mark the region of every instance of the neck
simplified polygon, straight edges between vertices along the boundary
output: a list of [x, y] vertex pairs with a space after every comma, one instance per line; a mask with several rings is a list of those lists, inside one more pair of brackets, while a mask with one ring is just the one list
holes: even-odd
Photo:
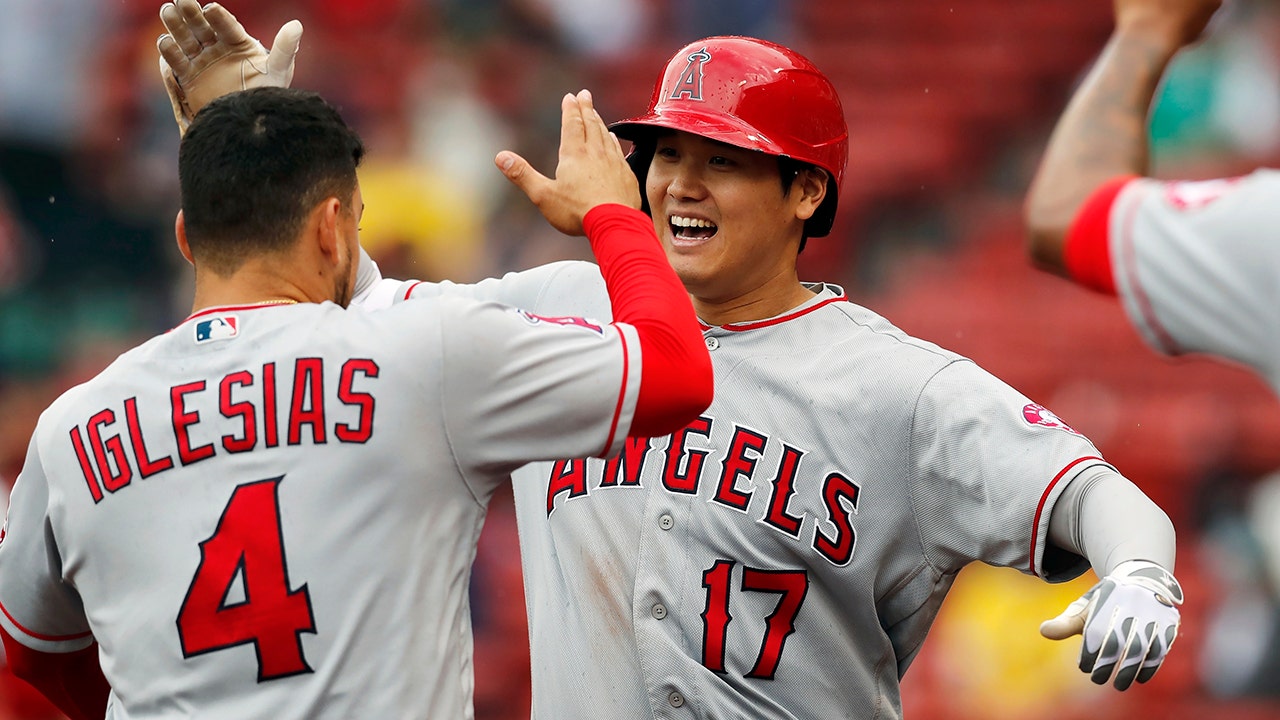
[[305, 287], [299, 278], [290, 277], [268, 266], [256, 264], [247, 264], [229, 276], [223, 277], [208, 271], [197, 270], [192, 313], [213, 307], [305, 303], [313, 303], [331, 299], [311, 288]]
[[731, 298], [723, 299], [709, 299], [691, 295], [692, 303], [699, 318], [707, 324], [718, 326], [762, 320], [775, 317], [801, 305], [813, 298], [815, 293], [796, 281], [783, 287], [766, 290], [762, 289]]

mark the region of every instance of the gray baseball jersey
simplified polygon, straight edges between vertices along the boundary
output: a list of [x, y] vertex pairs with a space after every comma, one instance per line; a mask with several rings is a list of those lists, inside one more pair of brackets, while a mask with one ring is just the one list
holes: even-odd
[[1164, 182], [1148, 179], [1131, 180], [1117, 193], [1093, 201], [1085, 222], [1076, 224], [1071, 242], [1105, 242], [1109, 245], [1110, 271], [1117, 292], [1132, 323], [1151, 346], [1164, 353], [1207, 352], [1250, 365], [1280, 392], [1280, 314], [1275, 294], [1280, 282], [1280, 245], [1273, 236], [1280, 217], [1280, 171], [1261, 170], [1244, 177], [1194, 182]]
[[[906, 335], [869, 310], [848, 302], [838, 286], [819, 285], [812, 300], [778, 318], [704, 330], [715, 369], [715, 401], [700, 419], [672, 437], [629, 440], [616, 459], [536, 463], [514, 474], [530, 627], [536, 718], [895, 718], [901, 715], [899, 679], [911, 663], [957, 572], [975, 559], [1062, 581], [1086, 570], [1084, 558], [1046, 549], [1048, 521], [1062, 489], [1085, 469], [1104, 463], [1093, 445], [1041, 407], [955, 353]], [[490, 294], [551, 314], [608, 312], [598, 275], [589, 265], [562, 263], [470, 287], [386, 283], [373, 294], [388, 301], [441, 293]]]
[[550, 320], [492, 303], [444, 298], [374, 312], [350, 312], [331, 304], [212, 308], [125, 354], [94, 379], [64, 394], [42, 415], [13, 494], [0, 556], [0, 624], [24, 645], [45, 652], [71, 651], [98, 640], [103, 669], [114, 690], [108, 717], [454, 718], [471, 716], [471, 637], [467, 595], [471, 562], [489, 498], [514, 468], [532, 460], [611, 453], [621, 446], [632, 416], [641, 375], [635, 328], [569, 319]]

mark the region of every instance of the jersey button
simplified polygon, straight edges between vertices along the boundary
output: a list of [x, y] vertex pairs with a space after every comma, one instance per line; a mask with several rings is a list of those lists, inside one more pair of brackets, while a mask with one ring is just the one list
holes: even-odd
[[719, 340], [715, 337], [705, 337], [705, 344], [707, 349], [713, 351], [719, 348], [720, 344]]
[[655, 603], [651, 609], [651, 614], [655, 619], [662, 620], [667, 616], [667, 610], [664, 605], [660, 603]]
[[668, 514], [664, 514], [659, 519], [658, 523], [660, 528], [665, 531], [673, 528], [674, 524], [674, 520], [672, 516]]
[[668, 701], [671, 706], [675, 708], [683, 707], [685, 700], [682, 694], [676, 691], [672, 691], [668, 696]]

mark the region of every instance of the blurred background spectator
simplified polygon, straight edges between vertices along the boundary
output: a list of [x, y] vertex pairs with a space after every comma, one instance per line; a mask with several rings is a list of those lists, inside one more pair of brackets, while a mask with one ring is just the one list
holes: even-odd
[[[588, 256], [582, 242], [557, 236], [491, 165], [498, 149], [514, 148], [545, 170], [554, 167], [561, 94], [588, 86], [607, 121], [643, 111], [658, 71], [673, 49], [704, 35], [744, 33], [786, 43], [812, 58], [839, 86], [852, 134], [850, 169], [834, 234], [810, 245], [801, 259], [806, 278], [833, 281], [910, 332], [972, 357], [1094, 439], [1104, 454], [1167, 510], [1179, 528], [1178, 574], [1187, 591], [1182, 638], [1155, 681], [1120, 695], [1075, 672], [1076, 644], [1043, 641], [1035, 628], [1090, 585], [1091, 577], [1053, 588], [1014, 573], [980, 566], [965, 570], [902, 689], [908, 718], [1098, 720], [1142, 715], [1237, 720], [1280, 717], [1280, 403], [1260, 381], [1240, 369], [1201, 359], [1165, 360], [1143, 347], [1115, 304], [1026, 266], [1018, 207], [1050, 127], [1111, 28], [1108, 0], [908, 0], [878, 3], [826, 0], [227, 0], [251, 33], [268, 41], [282, 22], [297, 16], [307, 27], [294, 85], [318, 90], [339, 106], [370, 146], [361, 179], [367, 205], [362, 238], [389, 276], [471, 280], [556, 259]], [[38, 414], [57, 394], [101, 369], [123, 349], [177, 323], [190, 309], [177, 302], [190, 273], [173, 248], [177, 135], [156, 73], [154, 39], [162, 32], [155, 0], [4, 0], [6, 23], [0, 23], [0, 491], [17, 477]], [[1215, 22], [1210, 39], [1177, 60], [1152, 120], [1156, 169], [1161, 177], [1214, 178], [1280, 162], [1280, 8], [1264, 0], [1234, 0]], [[474, 584], [478, 719], [528, 718], [528, 662], [515, 526], [508, 495], [495, 501], [477, 560]], [[0, 667], [0, 720], [58, 717]]]

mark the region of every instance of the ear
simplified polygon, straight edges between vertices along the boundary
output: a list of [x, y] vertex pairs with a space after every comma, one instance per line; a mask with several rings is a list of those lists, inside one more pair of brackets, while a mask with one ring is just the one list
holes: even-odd
[[184, 215], [182, 210], [178, 211], [175, 221], [175, 236], [178, 247], [182, 255], [190, 265], [194, 265], [193, 257], [189, 245], [186, 232]]
[[340, 201], [335, 197], [329, 197], [317, 205], [312, 211], [314, 226], [316, 230], [315, 237], [320, 254], [328, 261], [335, 265], [339, 265], [342, 261], [342, 236], [340, 224], [343, 209]]
[[792, 186], [792, 193], [799, 193], [796, 215], [799, 220], [806, 221], [816, 212], [825, 198], [829, 185], [827, 172], [819, 168], [813, 167], [801, 170], [797, 176]]

